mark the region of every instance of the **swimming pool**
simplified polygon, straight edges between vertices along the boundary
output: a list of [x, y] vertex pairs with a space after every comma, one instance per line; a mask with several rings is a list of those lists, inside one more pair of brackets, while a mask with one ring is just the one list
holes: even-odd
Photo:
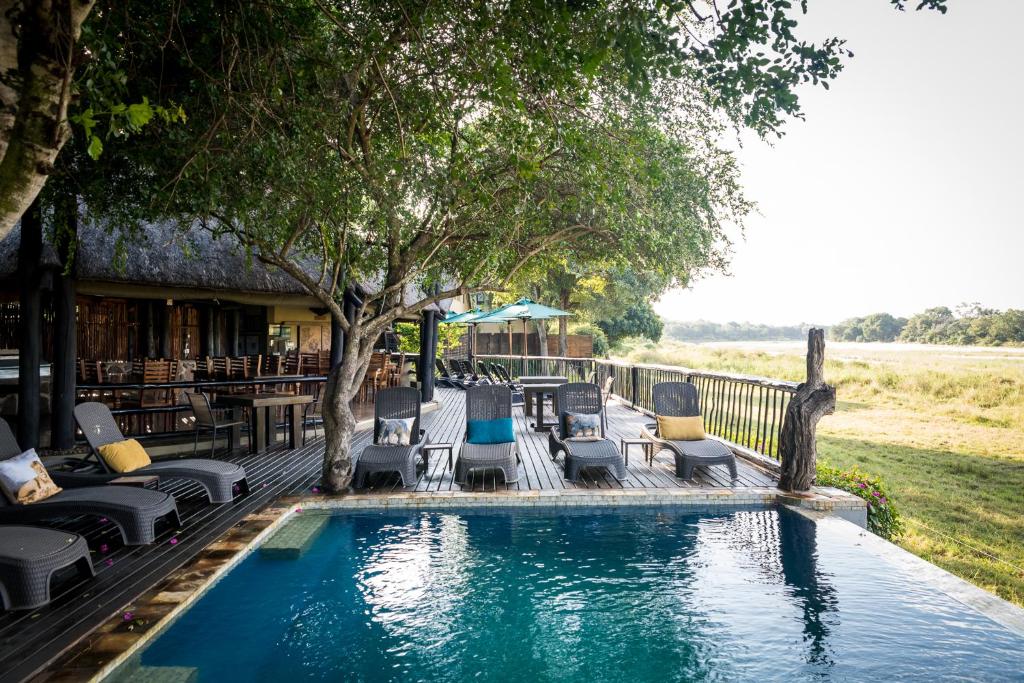
[[553, 510], [515, 509], [476, 511], [369, 511], [334, 514], [310, 549], [297, 560], [270, 559], [253, 552], [142, 652], [142, 665], [197, 667], [200, 681], [377, 680], [613, 681], [712, 680], [1024, 680], [1024, 638], [926, 583], [856, 539], [852, 524], [833, 519], [813, 521], [784, 507], [762, 509], [704, 510], [665, 508]]

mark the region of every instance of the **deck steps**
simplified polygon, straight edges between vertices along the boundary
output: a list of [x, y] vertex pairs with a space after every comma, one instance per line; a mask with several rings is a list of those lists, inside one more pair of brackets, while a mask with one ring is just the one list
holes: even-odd
[[260, 554], [264, 557], [275, 559], [297, 559], [302, 556], [325, 527], [329, 520], [329, 514], [305, 513], [289, 521], [266, 541], [260, 548]]

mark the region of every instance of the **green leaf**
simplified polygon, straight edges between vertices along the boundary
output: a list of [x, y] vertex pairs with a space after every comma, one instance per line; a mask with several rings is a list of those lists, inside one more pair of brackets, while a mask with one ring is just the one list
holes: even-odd
[[94, 135], [90, 137], [90, 142], [86, 151], [93, 160], [97, 160], [103, 152], [103, 145], [99, 137]]
[[129, 105], [127, 109], [127, 117], [130, 125], [134, 128], [141, 128], [151, 120], [154, 114], [153, 108], [149, 104], [148, 99], [144, 97], [143, 102]]

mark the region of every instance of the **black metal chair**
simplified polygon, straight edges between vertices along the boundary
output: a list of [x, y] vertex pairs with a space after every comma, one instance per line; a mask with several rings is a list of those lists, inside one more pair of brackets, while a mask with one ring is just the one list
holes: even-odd
[[195, 419], [194, 426], [194, 441], [193, 456], [197, 454], [199, 436], [203, 431], [212, 433], [210, 457], [214, 456], [217, 437], [220, 430], [227, 430], [228, 438], [228, 451], [230, 452], [234, 449], [233, 438], [234, 428], [244, 426], [247, 422], [243, 420], [226, 419], [222, 416], [218, 416], [205, 393], [199, 392], [186, 391], [185, 394], [189, 402]]
[[[611, 440], [606, 435], [606, 421], [600, 386], [589, 383], [567, 383], [557, 387], [557, 400], [560, 412], [558, 424], [551, 429], [549, 446], [553, 459], [560, 453], [564, 453], [564, 477], [570, 481], [577, 481], [580, 470], [589, 467], [598, 467], [606, 469], [619, 481], [625, 480], [628, 476], [623, 455]], [[599, 415], [600, 431], [600, 438], [596, 440], [577, 440], [567, 437], [568, 431], [566, 418], [568, 413]]]
[[307, 444], [307, 437], [306, 426], [312, 426], [314, 434], [314, 439], [319, 437], [318, 428], [323, 422], [322, 410], [324, 383], [315, 383], [313, 390], [313, 401], [305, 406], [302, 416], [303, 446]]
[[[641, 436], [651, 442], [653, 447], [673, 452], [675, 462], [676, 476], [685, 480], [691, 480], [695, 466], [726, 465], [733, 480], [737, 478], [736, 456], [728, 446], [718, 440], [708, 439], [689, 441], [669, 440], [662, 438], [655, 424], [653, 432], [649, 427], [642, 428]], [[701, 415], [699, 395], [697, 388], [690, 382], [660, 382], [653, 387], [653, 397], [656, 415], [666, 417], [695, 417]]]
[[[423, 446], [429, 443], [425, 431], [420, 429], [420, 392], [414, 387], [392, 387], [380, 390], [375, 397], [374, 416], [374, 434], [373, 443], [365, 447], [356, 458], [353, 485], [356, 489], [364, 488], [367, 476], [377, 472], [398, 472], [403, 486], [409, 486], [415, 483], [417, 465], [421, 460], [426, 467], [426, 458]], [[388, 445], [379, 443], [381, 432], [382, 420], [413, 418], [410, 445]]]

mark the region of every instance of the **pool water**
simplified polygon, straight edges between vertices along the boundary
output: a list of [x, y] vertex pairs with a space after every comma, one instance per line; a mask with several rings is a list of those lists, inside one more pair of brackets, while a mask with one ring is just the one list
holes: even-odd
[[663, 508], [607, 511], [591, 510], [495, 510], [484, 512], [363, 512], [335, 514], [311, 548], [298, 560], [267, 559], [256, 552], [242, 562], [143, 652], [143, 665], [198, 667], [200, 681], [350, 680], [355, 681], [585, 681], [1024, 680], [1024, 639], [851, 541], [848, 523], [835, 520], [812, 521], [787, 509], [695, 511]]

